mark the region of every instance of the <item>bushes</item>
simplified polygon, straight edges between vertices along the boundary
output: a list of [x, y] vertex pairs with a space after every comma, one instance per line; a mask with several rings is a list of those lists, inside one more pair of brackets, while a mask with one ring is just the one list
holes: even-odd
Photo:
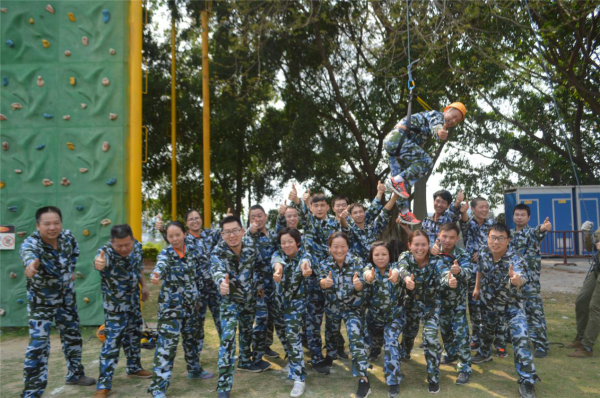
[[156, 243], [152, 243], [148, 242], [143, 247], [143, 255], [145, 260], [149, 260], [156, 261], [157, 257], [157, 256], [162, 249], [162, 246]]

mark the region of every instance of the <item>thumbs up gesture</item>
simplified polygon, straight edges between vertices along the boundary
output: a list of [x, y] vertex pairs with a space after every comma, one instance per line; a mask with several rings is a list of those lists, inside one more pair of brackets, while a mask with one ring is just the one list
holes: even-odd
[[150, 282], [155, 285], [158, 285], [160, 280], [160, 273], [156, 272], [152, 272], [151, 275]]
[[441, 252], [441, 247], [439, 239], [438, 239], [432, 247], [431, 246], [430, 253], [435, 256], [436, 256], [440, 254]]
[[366, 281], [366, 282], [371, 283], [374, 281], [376, 275], [375, 274], [375, 268], [374, 266], [371, 270], [364, 273], [364, 277]]
[[292, 189], [289, 194], [288, 197], [289, 200], [295, 202], [293, 203], [299, 204], [299, 200], [296, 187], [294, 183], [292, 186]]
[[457, 194], [456, 199], [456, 203], [460, 205], [465, 199], [465, 194], [464, 194], [462, 189], [461, 188]]
[[363, 286], [363, 285], [358, 276], [358, 274], [356, 271], [355, 273], [352, 280], [355, 290], [360, 291], [362, 290]]
[[326, 289], [331, 288], [333, 285], [332, 272], [330, 271], [327, 277], [323, 279], [321, 279], [320, 284], [321, 288]]
[[258, 226], [258, 224], [254, 222], [252, 222], [251, 221], [249, 230], [250, 234], [254, 234], [258, 232], [259, 231]]
[[159, 213], [157, 216], [157, 219], [155, 223], [155, 227], [157, 230], [162, 232], [163, 230], [163, 226], [164, 226], [162, 218], [162, 214]]
[[278, 214], [282, 216], [286, 215], [285, 214], [286, 209], [287, 211], [287, 206], [284, 204], [286, 203], [282, 204], [281, 204], [278, 210]]
[[453, 289], [454, 289], [457, 287], [458, 283], [457, 277], [456, 279], [451, 271], [451, 273], [449, 275], [449, 287]]
[[300, 266], [302, 273], [303, 277], [309, 277], [311, 274], [312, 276], [312, 270], [308, 262], [306, 261], [304, 261]]
[[465, 202], [461, 204], [460, 211], [460, 212], [464, 214], [465, 213], [467, 213], [469, 205], [468, 206], [468, 201], [465, 201]]
[[451, 268], [451, 273], [454, 275], [458, 275], [461, 271], [460, 265], [459, 265], [457, 260], [455, 260], [454, 263]]
[[229, 284], [229, 274], [226, 274], [224, 280], [221, 282], [219, 290], [221, 295], [228, 295], [230, 291]]
[[545, 232], [551, 231], [552, 229], [552, 225], [549, 219], [549, 217], [546, 217], [546, 218], [540, 229], [540, 231]]
[[522, 285], [523, 281], [520, 274], [516, 273], [513, 268], [513, 264], [510, 264], [509, 269], [509, 276], [511, 284], [518, 287]]
[[448, 139], [448, 132], [446, 128], [446, 127], [445, 123], [438, 131], [438, 135], [440, 139], [440, 140], [445, 141]]
[[412, 273], [410, 277], [406, 277], [404, 281], [407, 289], [412, 291], [415, 287], [414, 276]]
[[28, 278], [32, 278], [36, 275], [38, 274], [39, 270], [40, 263], [39, 259], [36, 258], [36, 259], [29, 263], [25, 270], [25, 274]]
[[397, 284], [399, 279], [399, 272], [397, 269], [393, 269], [389, 275], [388, 280], [392, 282], [393, 284]]
[[227, 211], [226, 216], [233, 216], [233, 214], [230, 207], [229, 209], [228, 207]]
[[280, 263], [276, 263], [274, 266], [275, 271], [273, 274], [273, 279], [275, 282], [280, 283], [282, 280], [283, 269], [283, 265]]
[[94, 261], [94, 265], [95, 269], [99, 271], [103, 271], [106, 266], [107, 262], [105, 258], [105, 256], [104, 251], [100, 251], [100, 254], [96, 257]]
[[310, 197], [310, 189], [306, 189], [308, 190], [303, 194], [302, 199], [305, 203], [308, 203], [308, 201]]

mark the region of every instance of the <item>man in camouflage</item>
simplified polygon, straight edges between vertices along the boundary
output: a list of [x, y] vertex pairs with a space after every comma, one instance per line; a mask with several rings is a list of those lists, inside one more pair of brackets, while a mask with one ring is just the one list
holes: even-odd
[[37, 210], [35, 215], [37, 231], [26, 239], [21, 246], [20, 252], [27, 279], [27, 292], [30, 340], [26, 352], [24, 366], [24, 389], [21, 397], [41, 397], [47, 385], [48, 362], [50, 351], [50, 329], [54, 321], [59, 331], [68, 370], [65, 384], [87, 386], [95, 384], [95, 379], [85, 376], [81, 362], [82, 346], [73, 280], [75, 267], [79, 251], [77, 243], [70, 231], [62, 229], [62, 213], [57, 207], [47, 206]]
[[451, 193], [445, 190], [440, 190], [433, 193], [434, 203], [434, 214], [423, 220], [420, 228], [427, 233], [432, 247], [438, 238], [439, 230], [440, 226], [446, 223], [455, 223], [462, 217], [466, 222], [468, 218], [467, 214], [468, 204], [461, 203], [466, 199], [464, 194], [461, 189], [456, 197], [456, 200], [453, 204]]
[[530, 347], [527, 326], [527, 321], [524, 306], [523, 287], [528, 281], [527, 263], [510, 248], [510, 231], [506, 225], [498, 223], [490, 226], [488, 238], [488, 245], [479, 251], [476, 281], [475, 296], [481, 300], [482, 308], [483, 329], [480, 338], [480, 344], [477, 355], [472, 358], [472, 363], [477, 364], [492, 361], [491, 348], [498, 323], [503, 321], [505, 316], [508, 322], [513, 350], [515, 367], [519, 377], [519, 392], [523, 398], [535, 398], [535, 392], [534, 384], [539, 378], [536, 372]]
[[134, 239], [132, 229], [127, 224], [112, 226], [110, 242], [99, 249], [93, 265], [100, 272], [105, 316], [105, 338], [100, 355], [99, 375], [96, 392], [93, 397], [100, 398], [107, 397], [112, 387], [112, 378], [119, 359], [119, 352], [122, 345], [127, 360], [127, 374], [134, 377], [149, 378], [153, 375], [141, 367], [140, 344], [143, 324], [140, 303], [139, 284], [142, 288], [142, 300], [147, 300], [149, 294], [143, 275], [143, 255], [141, 243]]

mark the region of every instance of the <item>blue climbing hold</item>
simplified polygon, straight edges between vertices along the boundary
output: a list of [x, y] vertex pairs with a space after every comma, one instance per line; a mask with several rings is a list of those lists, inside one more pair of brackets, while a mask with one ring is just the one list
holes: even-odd
[[37, 146], [34, 148], [37, 150], [43, 150], [45, 148], [45, 144], [41, 144]]
[[107, 185], [111, 186], [115, 184], [117, 180], [116, 177], [114, 177], [112, 178], [107, 181], [106, 182]]
[[2, 85], [4, 86], [8, 86], [9, 82], [8, 78], [6, 76], [2, 76]]
[[102, 9], [103, 19], [103, 20], [105, 24], [109, 22], [110, 20], [110, 14], [109, 10], [105, 9], [103, 11]]
[[17, 212], [18, 208], [17, 206], [10, 206], [9, 205], [8, 210], [12, 212]]
[[43, 114], [44, 118], [48, 119], [52, 119], [53, 118], [53, 114], [49, 114], [45, 113]]
[[13, 41], [9, 39], [8, 40], [7, 38], [6, 43], [9, 46], [7, 47], [14, 48], [15, 45]]
[[82, 211], [84, 208], [84, 206], [76, 206], [76, 208], [78, 211]]
[[18, 300], [17, 298], [17, 303], [20, 304], [24, 304], [24, 300], [20, 298]]

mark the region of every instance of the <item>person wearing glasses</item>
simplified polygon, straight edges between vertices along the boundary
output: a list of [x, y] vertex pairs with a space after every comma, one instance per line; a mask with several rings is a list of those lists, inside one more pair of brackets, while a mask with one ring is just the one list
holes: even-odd
[[522, 398], [535, 398], [535, 382], [540, 380], [536, 372], [529, 343], [527, 320], [525, 310], [523, 288], [528, 281], [527, 263], [518, 255], [510, 245], [510, 230], [505, 224], [497, 223], [489, 227], [488, 240], [488, 245], [479, 251], [479, 260], [477, 266], [476, 284], [474, 294], [475, 298], [481, 300], [483, 326], [478, 353], [472, 359], [472, 363], [477, 364], [492, 361], [491, 348], [498, 323], [503, 321], [505, 316], [508, 323], [513, 351], [515, 367], [518, 374], [519, 391]]
[[266, 370], [271, 366], [269, 362], [253, 357], [251, 349], [253, 336], [252, 334], [255, 317], [257, 292], [261, 289], [265, 273], [270, 271], [261, 268], [265, 263], [259, 248], [249, 236], [245, 236], [245, 231], [238, 216], [227, 216], [221, 222], [221, 232], [222, 240], [214, 249], [211, 256], [211, 272], [214, 283], [218, 286], [221, 297], [221, 326], [222, 332], [220, 341], [218, 365], [219, 373], [217, 388], [218, 398], [229, 398], [233, 383], [236, 343], [236, 331], [239, 327], [239, 355], [238, 370], [258, 373]]

